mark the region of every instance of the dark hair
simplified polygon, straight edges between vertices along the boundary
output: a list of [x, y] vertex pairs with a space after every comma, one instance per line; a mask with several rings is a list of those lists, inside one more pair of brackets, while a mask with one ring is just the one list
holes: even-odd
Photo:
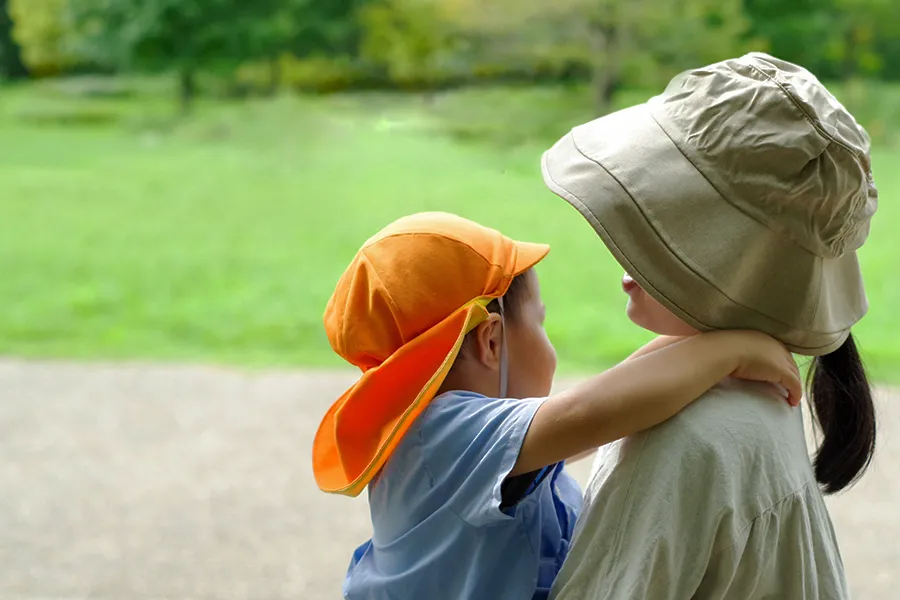
[[822, 440], [817, 450], [814, 462], [816, 478], [825, 494], [836, 493], [855, 483], [864, 473], [872, 461], [876, 442], [876, 415], [871, 389], [863, 363], [852, 335], [838, 349], [831, 353], [815, 359], [809, 372], [807, 380], [812, 410], [822, 434]]
[[[503, 296], [504, 304], [504, 318], [508, 321], [515, 321], [523, 301], [529, 292], [529, 280], [531, 271], [530, 269], [513, 278], [506, 292]], [[500, 308], [499, 301], [496, 299], [487, 304], [486, 309], [491, 313], [500, 314]], [[466, 337], [460, 351], [460, 355], [464, 354], [474, 332], [469, 332]]]
[[[529, 279], [533, 270], [529, 269], [513, 278], [506, 292], [503, 296], [504, 304], [504, 317], [515, 320], [522, 303], [529, 292]], [[490, 302], [486, 307], [488, 312], [500, 314], [500, 308], [499, 301], [495, 299]]]

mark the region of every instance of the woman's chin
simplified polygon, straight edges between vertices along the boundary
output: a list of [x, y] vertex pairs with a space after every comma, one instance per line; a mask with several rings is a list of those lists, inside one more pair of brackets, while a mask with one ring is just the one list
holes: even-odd
[[630, 321], [637, 326], [648, 330], [653, 331], [646, 321], [646, 315], [633, 300], [629, 299], [626, 309], [626, 314]]
[[699, 333], [698, 331], [677, 317], [660, 303], [641, 289], [637, 288], [629, 291], [626, 312], [629, 319], [636, 325], [658, 335], [686, 337]]
[[698, 331], [668, 313], [666, 314], [654, 314], [630, 299], [626, 309], [626, 314], [632, 323], [650, 332], [658, 335], [677, 336], [684, 337], [696, 334]]

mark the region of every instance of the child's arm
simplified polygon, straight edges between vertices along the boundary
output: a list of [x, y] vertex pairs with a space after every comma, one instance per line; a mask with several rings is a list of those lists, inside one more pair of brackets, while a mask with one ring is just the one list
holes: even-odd
[[[626, 361], [635, 359], [668, 346], [685, 339], [685, 337], [671, 336], [658, 336], [637, 350], [625, 359]], [[567, 465], [592, 457], [596, 454], [597, 448], [591, 448], [571, 457], [565, 459]]]
[[669, 336], [659, 336], [637, 350], [624, 360], [631, 360], [645, 355], [651, 353], [685, 339], [685, 337]]
[[802, 395], [802, 386], [797, 366], [784, 346], [769, 336], [756, 332], [721, 331], [696, 335], [620, 364], [567, 391], [550, 396], [537, 411], [526, 434], [516, 463], [510, 475], [528, 473], [659, 424], [671, 417], [728, 376], [780, 384], [788, 390], [790, 404], [796, 405]]

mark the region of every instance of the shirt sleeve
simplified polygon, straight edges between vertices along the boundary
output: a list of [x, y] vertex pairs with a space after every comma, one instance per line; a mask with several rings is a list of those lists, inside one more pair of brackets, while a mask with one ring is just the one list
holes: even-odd
[[555, 465], [547, 466], [535, 471], [506, 478], [503, 482], [501, 488], [501, 510], [508, 510], [515, 506], [521, 500], [533, 492], [554, 469]]
[[478, 527], [513, 517], [519, 505], [501, 508], [502, 498], [502, 484], [516, 463], [526, 433], [536, 412], [545, 399], [496, 399], [470, 394], [447, 394], [436, 400], [424, 415], [424, 421], [421, 430], [424, 463], [434, 483], [434, 492], [444, 494], [449, 508], [470, 525]]

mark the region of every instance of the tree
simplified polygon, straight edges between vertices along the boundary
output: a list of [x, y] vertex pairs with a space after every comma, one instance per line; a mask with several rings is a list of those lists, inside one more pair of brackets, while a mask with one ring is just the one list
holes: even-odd
[[282, 57], [288, 60], [328, 57], [339, 61], [357, 57], [362, 36], [358, 15], [369, 0], [283, 0], [284, 22], [289, 25], [276, 36], [268, 39], [271, 50], [269, 58], [273, 80], [271, 88], [278, 87], [276, 79], [284, 66], [285, 60], [277, 60]]
[[22, 60], [19, 46], [12, 36], [12, 29], [13, 23], [9, 11], [8, 0], [0, 0], [0, 78], [14, 79], [27, 77], [28, 72]]
[[894, 0], [797, 0], [788, 4], [781, 0], [747, 0], [746, 8], [752, 24], [752, 34], [767, 41], [769, 50], [777, 56], [803, 65], [822, 78], [829, 79], [879, 76], [900, 77], [900, 5]]
[[750, 31], [752, 36], [765, 41], [765, 49], [777, 57], [802, 65], [823, 78], [839, 78], [841, 70], [837, 56], [841, 53], [842, 37], [841, 11], [836, 7], [834, 0], [798, 0], [788, 3], [781, 0], [746, 0], [746, 10], [751, 23]]
[[883, 42], [896, 41], [900, 33], [900, 9], [895, 0], [834, 0], [834, 35], [831, 39], [828, 56], [835, 61], [840, 75], [845, 78], [853, 78], [861, 76], [880, 76], [891, 60], [900, 57], [888, 55], [888, 45]]
[[493, 0], [489, 4], [478, 0], [443, 0], [447, 5], [446, 17], [468, 34], [479, 38], [506, 55], [528, 53], [540, 61], [580, 63], [591, 69], [596, 113], [603, 114], [609, 110], [612, 95], [622, 84], [655, 85], [685, 68], [727, 58], [743, 50], [741, 39], [748, 25], [743, 13], [741, 0], [555, 0]]
[[362, 35], [358, 14], [364, 7], [371, 4], [370, 0], [291, 0], [289, 12], [292, 21], [297, 27], [293, 32], [289, 49], [295, 56], [300, 57], [317, 54], [353, 54], [357, 52]]
[[197, 92], [196, 77], [201, 70], [230, 68], [242, 61], [270, 57], [277, 47], [284, 47], [291, 32], [289, 8], [294, 0], [125, 0], [70, 0], [76, 23], [89, 51], [99, 60], [112, 61], [121, 67], [161, 71], [174, 71], [178, 75], [180, 103], [184, 112], [189, 112]]
[[702, 65], [731, 57], [744, 51], [740, 40], [748, 25], [743, 13], [741, 0], [606, 0], [605, 6], [587, 8], [592, 28], [590, 34], [594, 65], [594, 78], [595, 104], [599, 114], [607, 113], [613, 94], [624, 81], [639, 85], [657, 84], [666, 81], [683, 69]]
[[419, 0], [383, 0], [367, 7], [361, 11], [360, 18], [365, 32], [361, 45], [361, 54], [366, 60], [385, 69], [390, 80], [405, 86], [425, 86], [434, 85], [444, 79], [452, 77], [452, 64], [455, 54], [453, 46], [453, 24], [442, 18], [437, 4], [423, 2]]
[[55, 75], [68, 69], [80, 62], [80, 58], [71, 45], [73, 32], [67, 19], [68, 0], [8, 0], [8, 11], [13, 23], [12, 34], [22, 50], [22, 60], [33, 75]]

